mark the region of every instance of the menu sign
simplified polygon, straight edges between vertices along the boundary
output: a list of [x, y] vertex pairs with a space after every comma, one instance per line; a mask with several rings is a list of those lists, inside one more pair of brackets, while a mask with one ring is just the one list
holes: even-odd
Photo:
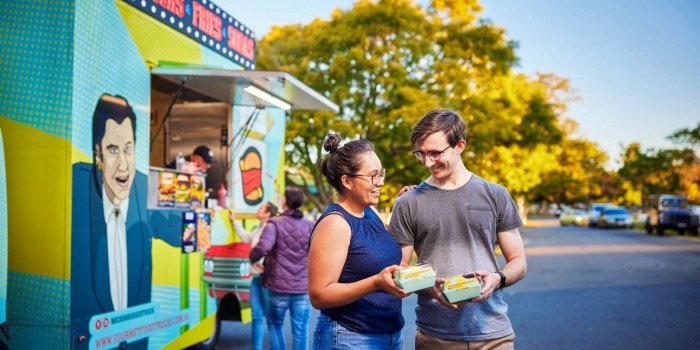
[[128, 3], [168, 26], [178, 31], [232, 61], [248, 69], [255, 69], [255, 36], [253, 32], [212, 2], [207, 0], [123, 0]]
[[177, 180], [175, 196], [175, 206], [179, 208], [190, 208], [190, 179], [189, 175], [185, 174], [177, 174]]
[[205, 180], [204, 176], [190, 175], [190, 186], [189, 190], [191, 206], [195, 208], [204, 206], [205, 192]]
[[159, 171], [158, 196], [158, 207], [175, 207], [175, 199], [177, 187], [175, 180], [175, 173], [167, 171]]
[[197, 251], [201, 251], [206, 252], [210, 248], [211, 244], [210, 234], [211, 220], [211, 214], [208, 212], [198, 212], [197, 231]]
[[193, 211], [187, 211], [182, 214], [183, 233], [182, 234], [182, 253], [190, 253], [196, 251], [197, 245], [197, 239], [198, 217], [197, 213]]
[[174, 171], [164, 170], [159, 170], [157, 173], [158, 194], [157, 207], [164, 208], [182, 208], [186, 209], [193, 208], [200, 208], [204, 206], [205, 196], [205, 186], [206, 180], [204, 175], [180, 173]]

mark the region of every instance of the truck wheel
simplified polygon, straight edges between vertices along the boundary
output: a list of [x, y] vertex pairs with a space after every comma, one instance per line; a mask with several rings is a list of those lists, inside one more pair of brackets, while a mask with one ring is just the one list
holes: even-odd
[[689, 233], [695, 236], [699, 235], [698, 234], [698, 227], [693, 227], [689, 229]]
[[221, 330], [221, 323], [222, 321], [217, 312], [217, 314], [211, 336], [204, 341], [191, 347], [191, 349], [196, 350], [215, 350], [219, 341]]
[[679, 235], [684, 235], [686, 231], [685, 229], [679, 229], [677, 230]]
[[664, 226], [659, 224], [657, 227], [657, 233], [659, 236], [663, 236], [664, 234], [665, 228]]

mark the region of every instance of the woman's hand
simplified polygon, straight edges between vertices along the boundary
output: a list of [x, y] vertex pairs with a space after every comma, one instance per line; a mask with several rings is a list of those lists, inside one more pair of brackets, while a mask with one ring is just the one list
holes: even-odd
[[410, 186], [405, 186], [401, 188], [401, 189], [398, 193], [396, 197], [397, 198], [398, 198], [405, 193], [412, 190], [416, 188], [416, 185], [408, 185]]
[[376, 275], [376, 280], [375, 285], [378, 289], [382, 290], [399, 298], [403, 298], [409, 295], [411, 293], [407, 293], [402, 289], [397, 286], [393, 279], [393, 272], [401, 269], [401, 267], [397, 265], [392, 265], [383, 269], [380, 273]]
[[253, 264], [253, 267], [262, 274], [265, 270], [264, 266], [262, 262], [257, 262]]

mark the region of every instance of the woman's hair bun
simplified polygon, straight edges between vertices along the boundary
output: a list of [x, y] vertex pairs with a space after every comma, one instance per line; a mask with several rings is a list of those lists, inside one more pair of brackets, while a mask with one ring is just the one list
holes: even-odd
[[338, 134], [334, 133], [329, 133], [325, 140], [323, 145], [324, 149], [325, 150], [330, 153], [332, 153], [336, 151], [340, 144], [341, 138]]

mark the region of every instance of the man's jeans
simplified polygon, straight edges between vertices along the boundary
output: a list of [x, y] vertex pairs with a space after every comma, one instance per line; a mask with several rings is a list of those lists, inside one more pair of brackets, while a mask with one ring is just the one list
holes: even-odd
[[348, 330], [344, 327], [325, 315], [319, 314], [317, 318], [313, 339], [313, 350], [402, 350], [401, 331], [391, 334], [381, 334], [359, 333]]
[[277, 293], [269, 289], [269, 313], [268, 322], [270, 338], [270, 348], [273, 350], [283, 350], [287, 349], [284, 333], [284, 320], [287, 309], [290, 310], [293, 341], [293, 350], [306, 350], [308, 343], [308, 334], [309, 320], [311, 312], [311, 306], [308, 294], [295, 294]]
[[268, 295], [269, 291], [261, 285], [260, 278], [256, 276], [252, 280], [250, 290], [250, 298], [252, 317], [252, 332], [253, 350], [263, 350], [263, 344], [265, 333], [265, 318], [269, 311], [268, 308]]

